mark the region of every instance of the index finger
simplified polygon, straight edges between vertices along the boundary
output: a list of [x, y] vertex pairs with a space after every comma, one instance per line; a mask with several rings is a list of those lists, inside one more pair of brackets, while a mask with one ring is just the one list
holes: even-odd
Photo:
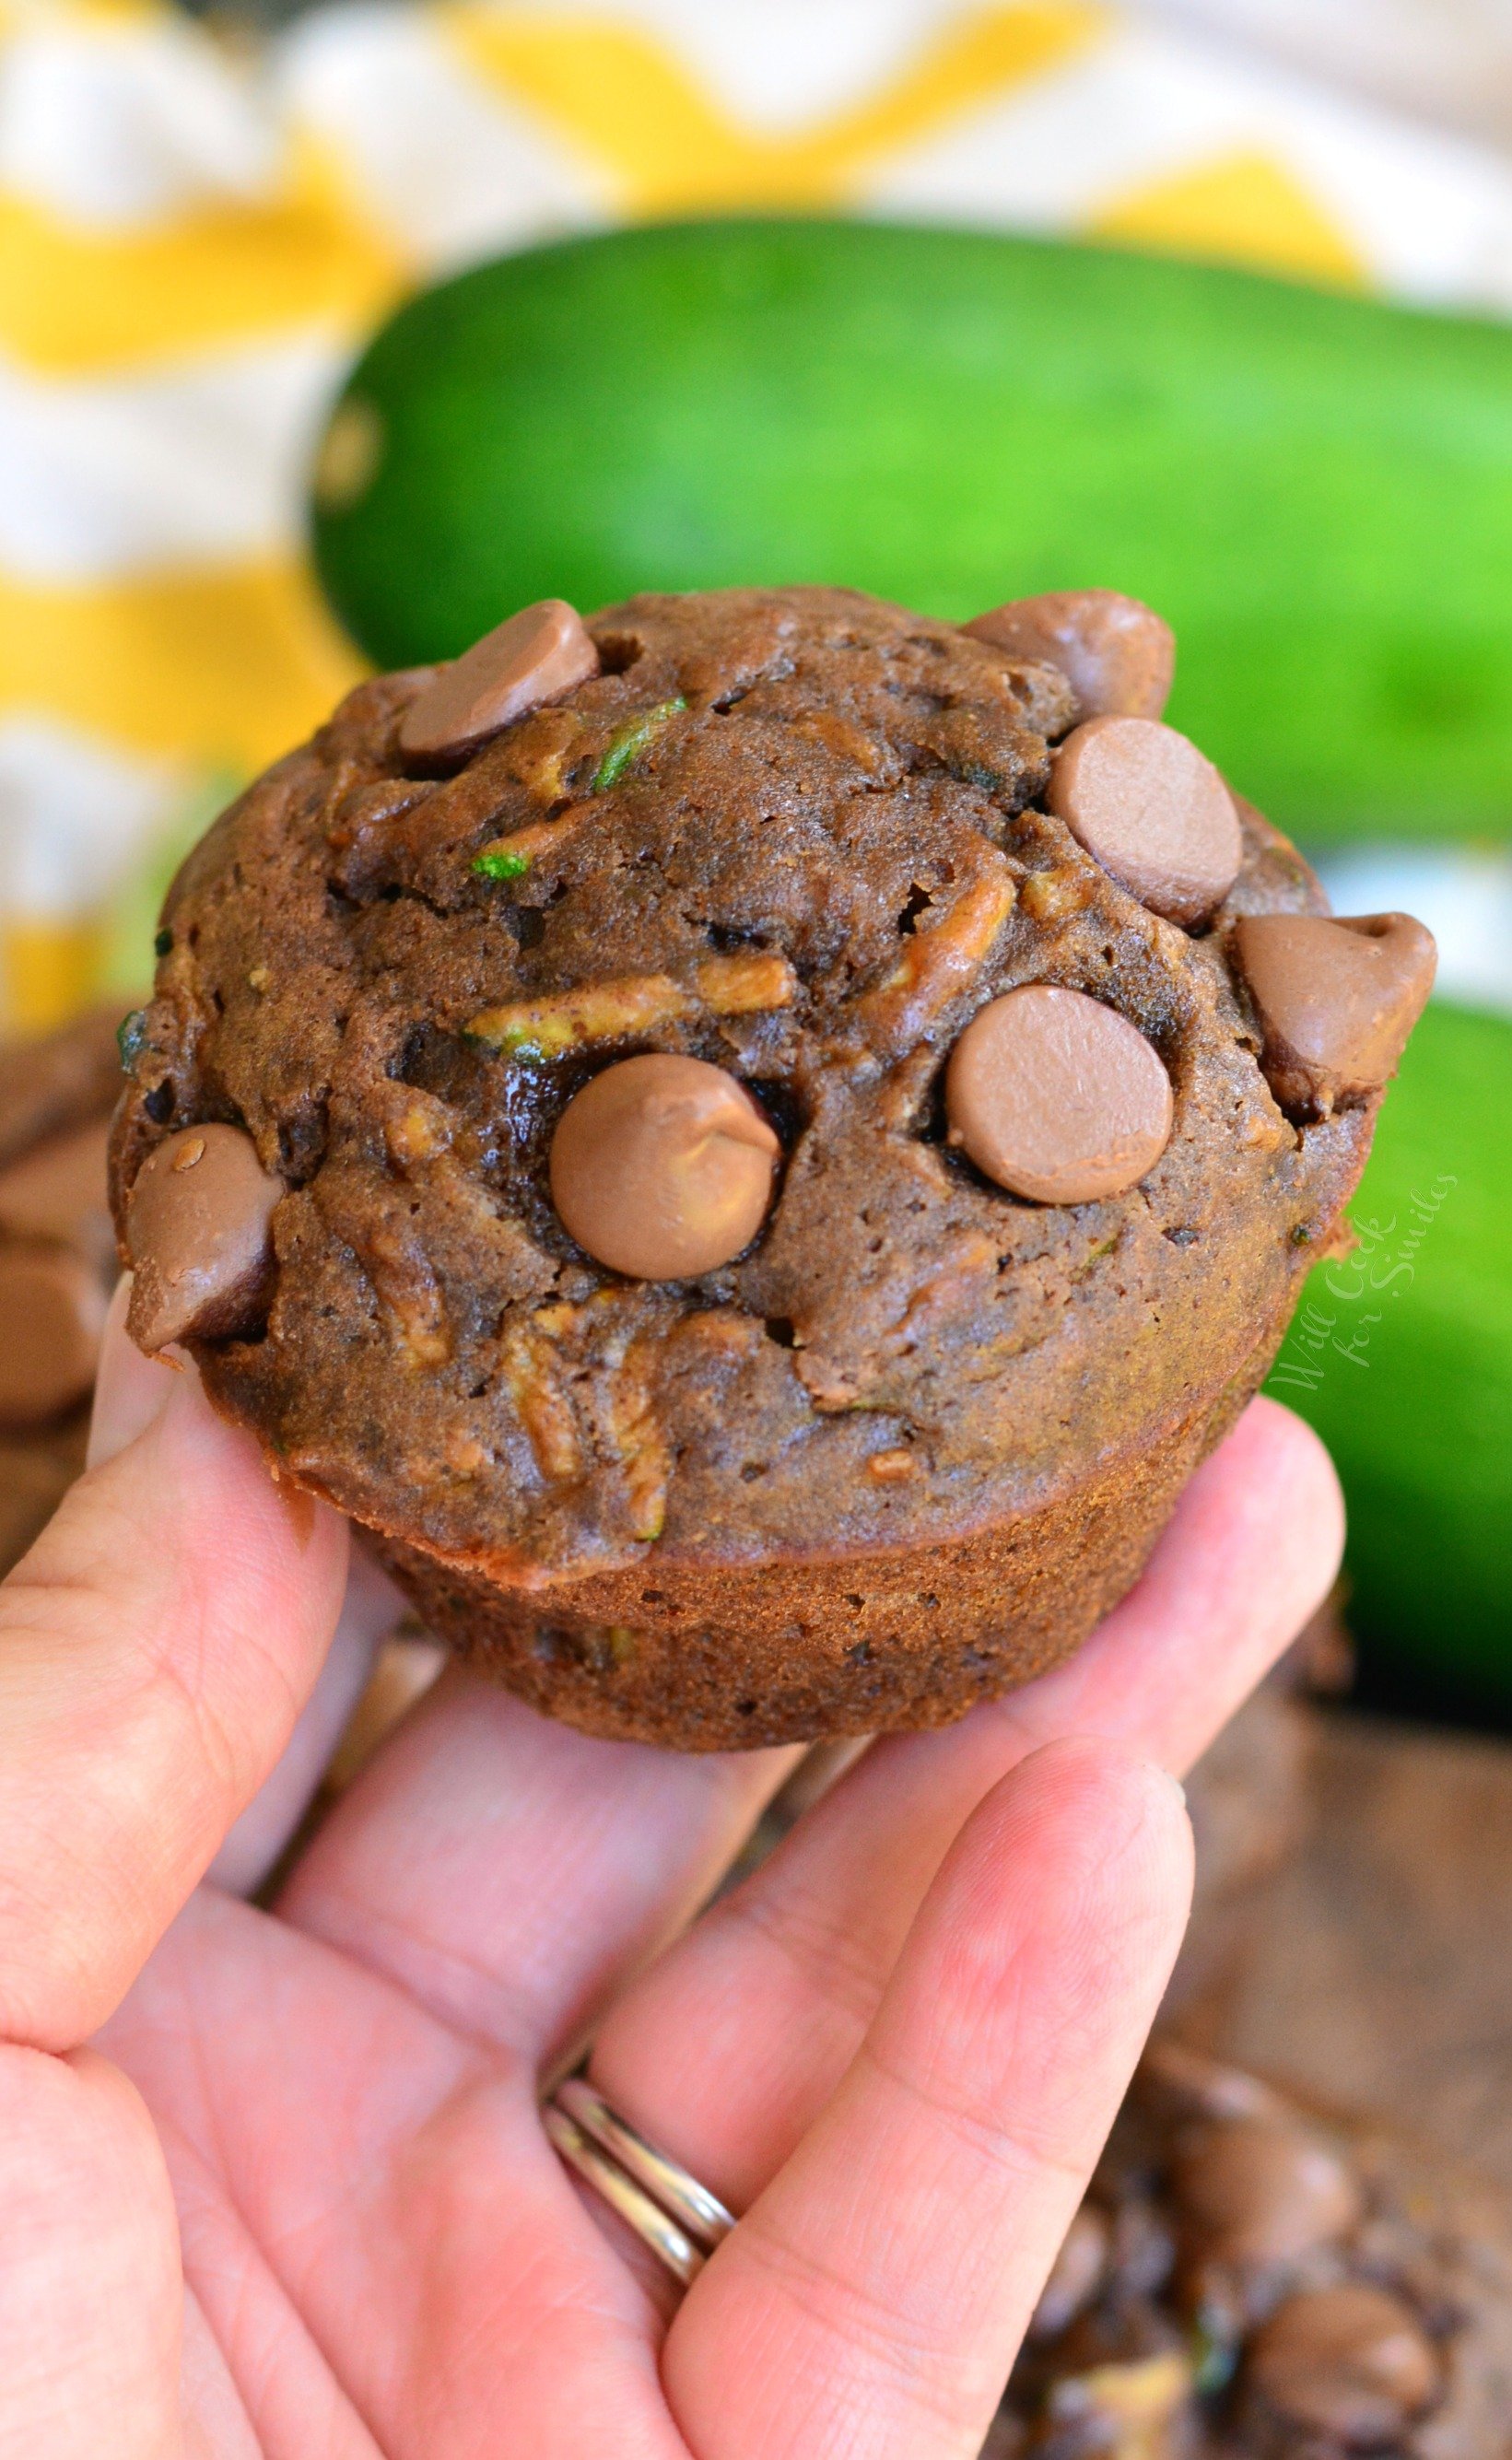
[[968, 1823], [924, 1901], [865, 2040], [809, 2133], [694, 2283], [669, 2334], [662, 2373], [673, 2412], [700, 2460], [843, 2451], [852, 2460], [960, 2460], [979, 2448], [1032, 2308], [1093, 2168], [1151, 2023], [1182, 1933], [1191, 1886], [1191, 1836], [1178, 1789], [1158, 1768], [1090, 1740], [1040, 1750], [1000, 1783]]
[[1288, 1411], [1258, 1402], [1191, 1482], [1142, 1580], [1072, 1661], [949, 1728], [879, 1741], [746, 1883], [723, 1898], [612, 2005], [593, 2047], [593, 2078], [619, 2110], [671, 2150], [736, 2211], [752, 2200], [812, 2123], [869, 2023], [910, 1923], [952, 1839], [991, 1787], [1033, 1749], [1065, 1736], [1094, 1733], [1182, 1773], [1233, 1712], [1326, 1592], [1335, 1569], [1343, 1526], [1337, 1486], [1322, 1446]]

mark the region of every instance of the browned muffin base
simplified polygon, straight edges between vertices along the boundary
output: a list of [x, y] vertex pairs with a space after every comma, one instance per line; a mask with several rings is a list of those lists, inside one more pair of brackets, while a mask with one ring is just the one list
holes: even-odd
[[1072, 1654], [1138, 1579], [1191, 1473], [1225, 1434], [1263, 1379], [1282, 1327], [1274, 1326], [1240, 1375], [1158, 1438], [1115, 1453], [1066, 1496], [947, 1543], [870, 1556], [851, 1554], [739, 1565], [668, 1562], [553, 1584], [546, 1592], [499, 1588], [484, 1570], [428, 1556], [395, 1538], [375, 1538], [376, 1550], [428, 1624], [465, 1659], [542, 1711], [594, 1734], [693, 1750], [745, 1749], [953, 1723], [980, 1702], [1023, 1685]]

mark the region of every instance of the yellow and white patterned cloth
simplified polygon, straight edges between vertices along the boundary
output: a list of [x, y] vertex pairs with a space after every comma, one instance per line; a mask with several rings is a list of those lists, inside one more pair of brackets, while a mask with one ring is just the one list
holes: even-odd
[[731, 207], [841, 210], [1118, 237], [1446, 303], [1512, 308], [1512, 172], [1494, 152], [1432, 134], [1221, 46], [1077, 0], [472, 0], [434, 6], [346, 5], [306, 16], [262, 52], [239, 51], [150, 0], [0, 0], [0, 1022], [45, 1023], [103, 984], [142, 978], [153, 901], [174, 851], [230, 787], [310, 728], [358, 669], [313, 588], [301, 537], [310, 443], [353, 347], [406, 287], [475, 258], [578, 226]]

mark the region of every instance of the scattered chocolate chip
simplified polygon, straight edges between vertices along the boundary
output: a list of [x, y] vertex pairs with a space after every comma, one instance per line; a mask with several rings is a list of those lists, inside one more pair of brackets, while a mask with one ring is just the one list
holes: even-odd
[[1148, 2044], [1140, 2068], [1141, 2089], [1156, 2101], [1166, 2118], [1280, 2116], [1289, 2108], [1275, 2091], [1247, 2071], [1222, 2064], [1168, 2036]]
[[0, 1232], [12, 1239], [52, 1241], [70, 1248], [89, 1262], [107, 1282], [115, 1279], [115, 1241], [107, 1197], [108, 1121], [102, 1119], [70, 1134], [52, 1138], [0, 1174]]
[[1172, 1086], [1159, 1055], [1134, 1025], [1117, 1011], [1074, 989], [1035, 984], [1011, 992], [982, 1009], [957, 1041], [945, 1080], [949, 1144], [962, 1148], [986, 1176], [1023, 1198], [1048, 1204], [1079, 1203], [1124, 1191], [1145, 1176], [1170, 1141], [1173, 1114]]
[[1102, 2279], [1109, 2256], [1110, 2235], [1107, 2220], [1093, 2205], [1083, 2204], [1075, 2216], [1043, 2289], [1027, 2332], [1031, 2343], [1059, 2336], [1092, 2300]]
[[1361, 2217], [1361, 2195], [1352, 2174], [1328, 2145], [1303, 2128], [1276, 2119], [1244, 2116], [1193, 2130], [1181, 2147], [1173, 2167], [1173, 2184], [1194, 2257], [1226, 2263], [1262, 2265], [1291, 2260], [1352, 2231]]
[[0, 1166], [19, 1157], [48, 1136], [63, 1134], [95, 1118], [108, 1118], [119, 1092], [118, 1012], [113, 1004], [77, 1019], [49, 1034], [0, 1045]]
[[150, 1354], [178, 1340], [225, 1338], [253, 1328], [265, 1301], [272, 1270], [271, 1216], [285, 1190], [281, 1180], [264, 1171], [250, 1135], [237, 1127], [217, 1123], [179, 1131], [155, 1148], [137, 1177], [127, 1207], [126, 1235], [135, 1278], [127, 1327], [138, 1347]]
[[655, 1282], [699, 1275], [732, 1260], [753, 1239], [766, 1213], [780, 1148], [774, 1131], [735, 1077], [708, 1063], [671, 1054], [645, 1054], [613, 1065], [592, 1079], [568, 1104], [556, 1130], [550, 1156], [550, 1181], [557, 1211], [571, 1235], [596, 1261], [628, 1276]]
[[437, 672], [406, 710], [398, 732], [402, 752], [418, 758], [459, 758], [543, 703], [554, 699], [599, 673], [599, 654], [576, 611], [564, 601], [550, 598], [522, 608]]
[[1176, 638], [1169, 626], [1143, 603], [1112, 590], [1092, 589], [1047, 594], [1008, 603], [974, 619], [961, 628], [1018, 659], [1054, 665], [1066, 674], [1075, 694], [1077, 722], [1106, 713], [1158, 719], [1167, 703], [1174, 672]]
[[1263, 1068], [1278, 1101], [1286, 1108], [1329, 1113], [1341, 1103], [1362, 1098], [1390, 1078], [1429, 995], [1437, 965], [1436, 943], [1426, 928], [1410, 917], [1395, 913], [1356, 918], [1273, 914], [1244, 917], [1234, 927], [1234, 955], [1248, 986], [1264, 1034]]
[[1437, 2354], [1409, 2308], [1398, 2299], [1370, 2283], [1349, 2282], [1298, 2294], [1280, 2305], [1255, 2337], [1248, 2359], [1249, 2380], [1287, 2422], [1335, 2438], [1350, 2449], [1373, 2449], [1392, 2443], [1433, 2398], [1440, 2378]]
[[1073, 732], [1055, 757], [1049, 795], [1050, 806], [1104, 870], [1152, 911], [1187, 926], [1211, 915], [1234, 882], [1243, 859], [1243, 838], [1232, 797], [1218, 772], [1184, 735], [1151, 719], [1107, 714]]
[[62, 1251], [39, 1250], [0, 1255], [0, 1424], [10, 1429], [41, 1424], [84, 1400], [92, 1385], [109, 1300], [100, 1278], [84, 1259]]

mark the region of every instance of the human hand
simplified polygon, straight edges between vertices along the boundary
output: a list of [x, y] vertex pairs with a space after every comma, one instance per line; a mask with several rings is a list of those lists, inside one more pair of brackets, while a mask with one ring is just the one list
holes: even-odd
[[[1143, 1580], [1073, 1662], [949, 1729], [875, 1744], [753, 1877], [691, 1923], [795, 1754], [684, 1757], [581, 1737], [455, 1669], [403, 1724], [305, 1851], [270, 1914], [231, 1894], [266, 1870], [288, 1838], [393, 1600], [356, 1580], [332, 1651], [348, 1570], [345, 1524], [272, 1482], [251, 1442], [215, 1419], [195, 1379], [128, 1349], [116, 1314], [101, 1375], [92, 1468], [0, 1600], [0, 2460], [966, 2460], [978, 2449], [1024, 2326], [1143, 2044], [1186, 1918], [1190, 1834], [1174, 1784], [1325, 1593], [1339, 1551], [1337, 1488], [1312, 1436], [1261, 1401], [1193, 1481]], [[610, 2100], [744, 2216], [673, 2314], [650, 2258], [557, 2161], [537, 2114], [540, 2088], [592, 2035], [592, 2075]]]

